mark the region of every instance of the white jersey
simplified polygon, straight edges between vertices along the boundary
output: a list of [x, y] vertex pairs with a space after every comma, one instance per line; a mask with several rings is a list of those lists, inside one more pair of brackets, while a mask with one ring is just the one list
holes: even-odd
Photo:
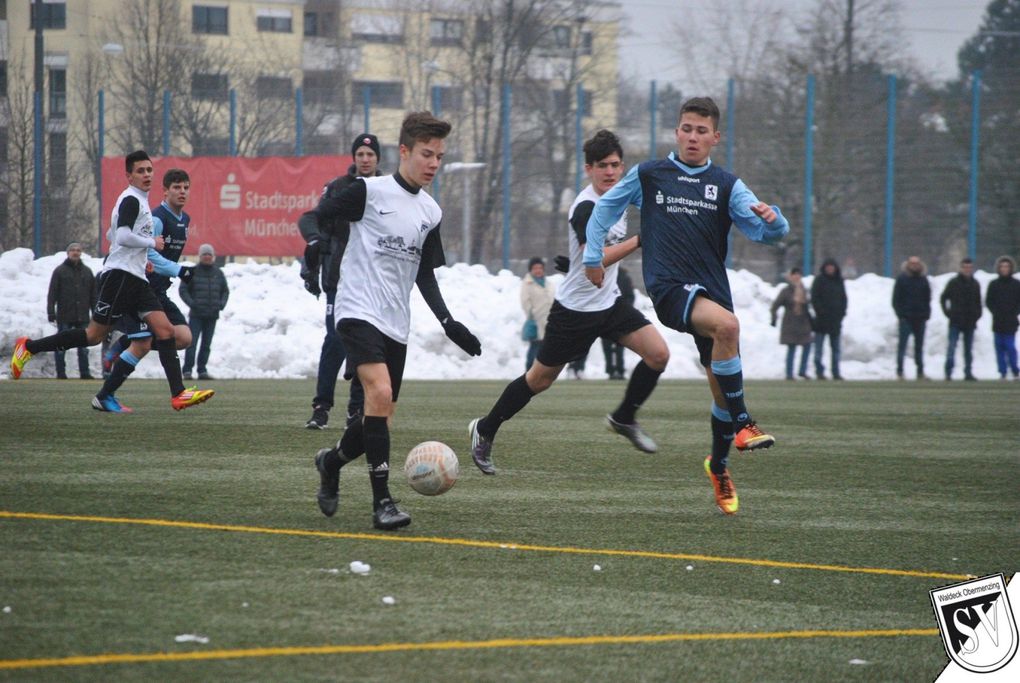
[[[576, 197], [568, 212], [569, 270], [564, 280], [557, 290], [555, 298], [564, 307], [574, 311], [592, 312], [606, 310], [612, 307], [620, 292], [617, 282], [619, 261], [606, 268], [603, 286], [599, 289], [587, 279], [583, 262], [584, 249], [577, 236], [573, 227], [569, 223], [579, 205], [585, 202], [597, 203], [599, 196], [589, 184]], [[626, 213], [618, 222], [610, 228], [605, 240], [605, 246], [617, 244], [626, 238], [627, 232]]]
[[130, 185], [121, 194], [115, 203], [111, 216], [111, 226], [107, 236], [111, 243], [110, 252], [105, 261], [103, 271], [116, 269], [125, 271], [142, 279], [146, 279], [147, 250], [149, 246], [130, 247], [117, 244], [116, 236], [123, 201], [130, 196], [137, 199], [139, 207], [137, 216], [130, 231], [138, 236], [151, 239], [153, 235], [153, 219], [149, 205], [148, 193]]
[[416, 279], [426, 238], [440, 223], [443, 214], [435, 200], [422, 189], [413, 193], [402, 187], [392, 175], [362, 178], [366, 186], [366, 200], [362, 219], [350, 223], [350, 237], [340, 266], [340, 280], [334, 311], [335, 319], [351, 318], [369, 322], [387, 336], [403, 344], [407, 343], [410, 327], [410, 294]]

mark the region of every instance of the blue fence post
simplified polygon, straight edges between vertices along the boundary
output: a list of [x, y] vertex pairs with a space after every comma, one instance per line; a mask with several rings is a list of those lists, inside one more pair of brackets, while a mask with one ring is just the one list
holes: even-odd
[[976, 237], [978, 213], [977, 201], [978, 193], [978, 177], [980, 118], [980, 91], [982, 74], [981, 70], [975, 70], [972, 75], [972, 106], [971, 129], [970, 160], [969, 212], [968, 221], [968, 256], [973, 259], [976, 257]]
[[815, 82], [814, 76], [810, 74], [807, 77], [805, 131], [805, 167], [804, 212], [803, 271], [805, 275], [813, 272], [812, 252], [813, 248], [812, 222], [813, 204], [813, 138], [814, 116]]
[[[433, 85], [431, 89], [431, 97], [433, 114], [436, 118], [440, 118], [442, 113], [441, 100], [441, 90], [439, 85]], [[437, 203], [441, 201], [441, 179], [438, 173], [434, 178], [432, 184], [432, 195]]]
[[583, 177], [583, 114], [585, 99], [583, 85], [579, 82], [576, 87], [575, 142], [575, 194], [579, 193], [581, 189]]
[[657, 110], [658, 106], [657, 99], [657, 89], [655, 80], [650, 80], [650, 139], [649, 158], [656, 159], [656, 141], [657, 119]]
[[97, 257], [102, 255], [103, 217], [102, 180], [103, 176], [102, 169], [102, 163], [105, 151], [105, 99], [104, 92], [101, 88], [98, 92], [98, 126], [97, 157], [97, 193], [98, 215], [98, 230], [96, 252]]
[[303, 155], [303, 92], [301, 87], [297, 87], [295, 91], [295, 156], [299, 157]]
[[364, 132], [368, 133], [371, 131], [370, 122], [371, 98], [371, 85], [365, 84], [362, 89], [363, 95], [364, 125]]
[[884, 259], [884, 277], [892, 277], [893, 241], [894, 193], [895, 165], [895, 126], [897, 87], [897, 80], [895, 75], [889, 75], [888, 80], [887, 128], [887, 153], [885, 199], [885, 236]]
[[[733, 78], [729, 78], [727, 82], [726, 128], [726, 164], [727, 168], [731, 173], [735, 173], [734, 168], [734, 140], [735, 96], [735, 83]], [[730, 231], [728, 237], [728, 243], [726, 265], [727, 268], [732, 268], [732, 259], [734, 234]]]
[[503, 214], [502, 259], [502, 269], [509, 269], [510, 239], [511, 213], [511, 190], [510, 186], [511, 158], [510, 120], [512, 91], [509, 84], [504, 84], [501, 103], [503, 120], [502, 141], [502, 166]]
[[43, 159], [43, 128], [42, 93], [35, 91], [33, 100], [34, 108], [34, 114], [33, 119], [34, 123], [33, 146], [34, 167], [33, 182], [33, 247], [36, 258], [41, 257], [42, 205], [44, 164]]
[[236, 90], [232, 88], [229, 92], [229, 156], [237, 156], [236, 124], [237, 112], [237, 103]]
[[162, 156], [168, 156], [170, 148], [170, 129], [171, 107], [171, 94], [169, 90], [164, 90], [163, 95], [162, 139]]

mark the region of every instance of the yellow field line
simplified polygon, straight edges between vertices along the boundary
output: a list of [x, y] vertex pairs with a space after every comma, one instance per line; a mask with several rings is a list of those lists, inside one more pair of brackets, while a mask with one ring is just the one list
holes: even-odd
[[353, 654], [376, 653], [497, 649], [502, 648], [561, 647], [628, 644], [649, 644], [694, 641], [891, 637], [908, 636], [937, 636], [937, 629], [889, 629], [885, 630], [814, 630], [740, 633], [684, 633], [614, 636], [609, 635], [597, 636], [534, 638], [506, 638], [477, 641], [439, 641], [416, 643], [387, 643], [377, 644], [277, 647], [180, 652], [164, 652], [129, 654], [108, 654], [54, 658], [0, 660], [0, 670], [134, 663], [169, 662], [308, 655]]
[[968, 579], [971, 575], [940, 572], [819, 564], [696, 554], [632, 550], [582, 548], [566, 546], [549, 546], [452, 538], [317, 531], [298, 529], [270, 528], [157, 519], [125, 518], [82, 515], [64, 515], [6, 511], [0, 510], [0, 518], [121, 524], [291, 536], [360, 540], [373, 540], [403, 543], [419, 543], [480, 548], [584, 555], [631, 557], [723, 563], [776, 568], [915, 577], [957, 580]]

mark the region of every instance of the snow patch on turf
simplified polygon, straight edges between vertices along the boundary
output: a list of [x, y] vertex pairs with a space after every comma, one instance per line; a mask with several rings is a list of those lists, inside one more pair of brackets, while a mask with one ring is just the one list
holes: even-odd
[[175, 641], [179, 643], [193, 642], [201, 644], [206, 644], [209, 642], [209, 638], [205, 636], [197, 634], [180, 634], [175, 637]]

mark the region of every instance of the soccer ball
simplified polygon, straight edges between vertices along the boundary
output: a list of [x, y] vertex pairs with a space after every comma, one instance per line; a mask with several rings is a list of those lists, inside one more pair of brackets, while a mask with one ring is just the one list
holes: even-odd
[[417, 445], [409, 452], [404, 465], [404, 471], [410, 486], [418, 493], [431, 496], [443, 494], [455, 485], [459, 474], [459, 465], [457, 457], [453, 450], [444, 443], [436, 441], [427, 441]]

